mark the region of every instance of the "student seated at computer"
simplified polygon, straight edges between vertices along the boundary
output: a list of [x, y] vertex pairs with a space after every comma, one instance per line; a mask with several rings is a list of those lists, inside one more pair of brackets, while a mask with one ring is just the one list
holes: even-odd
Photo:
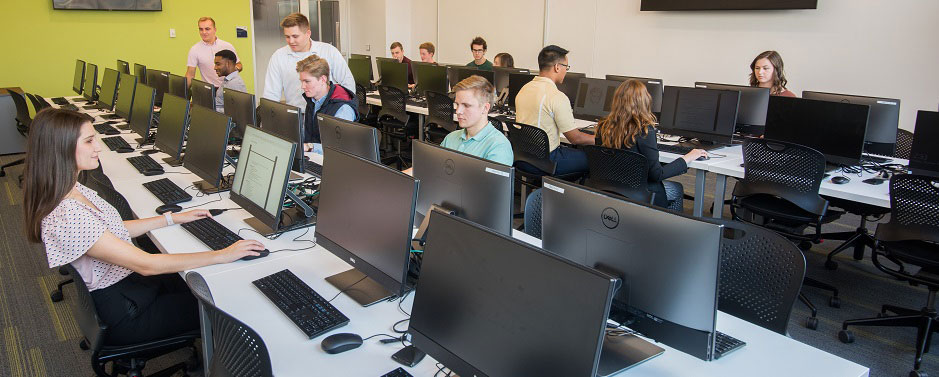
[[794, 93], [788, 90], [786, 86], [788, 82], [785, 76], [783, 62], [781, 56], [778, 52], [770, 50], [757, 55], [751, 63], [750, 67], [751, 71], [749, 78], [751, 88], [752, 87], [770, 88], [770, 94], [776, 96], [797, 97]]
[[28, 137], [23, 186], [26, 234], [29, 242], [44, 243], [49, 267], [71, 264], [78, 272], [90, 291], [100, 317], [108, 326], [108, 344], [129, 344], [162, 338], [199, 328], [197, 302], [177, 272], [213, 264], [232, 262], [246, 256], [259, 255], [256, 251], [264, 250], [264, 245], [254, 240], [240, 241], [223, 250], [180, 254], [150, 254], [135, 247], [130, 240], [152, 230], [177, 223], [184, 223], [211, 216], [207, 210], [196, 210], [142, 219], [122, 221], [118, 211], [90, 189], [76, 182], [79, 171], [98, 168], [101, 148], [96, 140], [90, 117], [72, 111], [60, 109], [44, 109], [34, 118]]
[[508, 53], [503, 52], [498, 54], [494, 57], [493, 64], [497, 67], [514, 68], [514, 60], [512, 56]]
[[587, 158], [582, 150], [560, 145], [560, 134], [564, 135], [571, 144], [594, 145], [594, 136], [580, 131], [575, 123], [571, 102], [565, 94], [558, 89], [557, 85], [562, 83], [569, 68], [567, 56], [569, 51], [555, 45], [549, 45], [541, 50], [538, 56], [539, 75], [521, 88], [515, 99], [516, 113], [516, 120], [521, 123], [541, 128], [547, 133], [551, 160], [557, 163], [556, 174], [561, 175], [570, 173], [587, 171]]
[[690, 162], [702, 156], [707, 156], [707, 151], [695, 148], [683, 156], [665, 165], [659, 163], [659, 152], [657, 148], [657, 138], [656, 119], [652, 112], [652, 100], [644, 82], [637, 80], [628, 80], [619, 85], [614, 94], [609, 115], [598, 122], [596, 133], [596, 144], [604, 147], [630, 150], [644, 155], [649, 163], [648, 182], [648, 189], [655, 194], [654, 204], [661, 207], [668, 207], [677, 200], [679, 204], [683, 199], [683, 188], [680, 183], [664, 180], [685, 173]]
[[474, 60], [466, 64], [467, 67], [483, 70], [492, 71], [493, 64], [484, 57], [487, 50], [487, 43], [482, 37], [476, 36], [471, 42], [471, 50]]
[[411, 60], [404, 55], [403, 51], [403, 47], [400, 42], [394, 41], [390, 46], [390, 50], [392, 58], [396, 59], [399, 63], [407, 64], [408, 76], [408, 84], [409, 88], [413, 87], [415, 83], [412, 69]]
[[327, 61], [314, 54], [298, 62], [296, 67], [300, 80], [302, 92], [302, 96], [306, 103], [304, 115], [304, 150], [322, 154], [319, 131], [316, 114], [321, 113], [350, 121], [356, 121], [357, 115], [355, 97], [355, 93], [350, 89], [338, 84], [330, 82], [330, 67]]
[[421, 61], [422, 62], [436, 64], [435, 57], [435, 47], [433, 43], [429, 42], [425, 42], [419, 45], [419, 53]]
[[224, 114], [224, 104], [223, 89], [227, 88], [243, 92], [247, 92], [246, 82], [240, 76], [239, 72], [236, 67], [236, 62], [237, 58], [233, 52], [229, 50], [221, 50], [215, 54], [215, 70], [221, 81], [216, 92], [215, 105], [216, 111]]

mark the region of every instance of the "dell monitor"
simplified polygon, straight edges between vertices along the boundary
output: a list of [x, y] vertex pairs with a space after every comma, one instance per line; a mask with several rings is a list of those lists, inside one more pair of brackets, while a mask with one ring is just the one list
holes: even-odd
[[108, 111], [113, 110], [118, 90], [119, 72], [110, 68], [105, 68], [96, 106], [100, 109]]
[[156, 148], [170, 156], [162, 160], [172, 166], [180, 166], [182, 163], [181, 154], [182, 150], [188, 123], [189, 109], [189, 101], [183, 98], [168, 93], [164, 98], [164, 102], [161, 108], [160, 125], [157, 131], [154, 143]]
[[169, 74], [168, 81], [168, 89], [166, 93], [170, 93], [179, 97], [188, 99], [188, 87], [186, 77], [173, 74]]
[[606, 75], [606, 80], [625, 81], [633, 79], [642, 81], [645, 85], [652, 98], [652, 111], [656, 114], [660, 114], [662, 110], [661, 109], [664, 87], [663, 80], [655, 78], [648, 78], [617, 75]]
[[169, 83], [169, 73], [165, 71], [155, 70], [147, 70], [147, 79], [146, 84], [156, 90], [155, 106], [160, 106], [162, 103], [162, 96], [168, 91]]
[[527, 69], [523, 68], [493, 67], [493, 85], [497, 94], [499, 94], [506, 90], [509, 86], [509, 78], [510, 74], [528, 74], [531, 72]]
[[548, 252], [455, 216], [435, 211], [430, 216], [432, 231], [429, 235], [422, 263], [420, 282], [416, 289], [408, 332], [414, 345], [460, 376], [537, 376], [541, 377], [606, 376], [628, 367], [624, 360], [614, 369], [607, 369], [615, 352], [610, 345], [639, 342], [656, 351], [641, 360], [661, 354], [664, 350], [632, 335], [621, 337], [606, 336], [606, 320], [617, 281], [611, 276], [582, 266]]
[[217, 88], [213, 85], [196, 79], [191, 79], [190, 89], [192, 104], [200, 106], [215, 111], [215, 100]]
[[588, 78], [582, 78], [579, 83], [576, 97], [574, 101], [573, 109], [574, 117], [581, 120], [596, 121], [605, 117], [609, 114], [612, 105], [612, 101], [615, 91], [621, 83], [617, 81], [612, 80]]
[[623, 283], [614, 296], [611, 318], [619, 322], [633, 322], [629, 327], [651, 338], [704, 360], [714, 360], [715, 329], [723, 226], [696, 218], [613, 196], [562, 180], [544, 178], [542, 221], [543, 248], [588, 267], [597, 269], [620, 279]]
[[137, 78], [135, 76], [127, 74], [122, 74], [120, 77], [120, 84], [116, 102], [113, 113], [128, 122], [130, 121], [132, 114], [134, 97], [136, 89]]
[[694, 87], [706, 89], [733, 90], [740, 92], [740, 96], [737, 113], [735, 130], [740, 133], [754, 135], [758, 136], [763, 134], [770, 95], [770, 88], [765, 88], [704, 82], [696, 82]]
[[866, 131], [864, 152], [871, 154], [889, 156], [894, 155], [898, 127], [900, 108], [900, 100], [898, 99], [817, 92], [809, 91], [802, 91], [802, 98], [808, 99], [867, 105], [871, 107]]
[[128, 62], [123, 60], [117, 59], [117, 70], [122, 74], [130, 74], [130, 67]]
[[235, 125], [233, 132], [233, 136], [241, 138], [244, 134], [245, 130], [248, 125], [257, 125], [256, 114], [255, 98], [253, 94], [239, 91], [227, 88], [223, 88], [223, 105], [224, 113], [232, 118]]
[[188, 133], [188, 147], [186, 151], [183, 167], [195, 174], [203, 180], [193, 183], [202, 193], [212, 194], [230, 190], [230, 182], [222, 177], [222, 171], [225, 160], [228, 136], [231, 128], [231, 119], [225, 115], [201, 106], [192, 106], [190, 113], [190, 125]]
[[142, 137], [137, 139], [138, 145], [143, 145], [147, 144], [152, 140], [150, 137], [150, 130], [152, 126], [156, 90], [144, 84], [138, 84], [135, 91], [132, 114], [129, 122], [130, 130]]
[[812, 148], [824, 154], [827, 162], [831, 165], [841, 165], [854, 166], [859, 164], [862, 154], [870, 107], [865, 105], [805, 99], [792, 97], [772, 96], [769, 102], [764, 137], [770, 139], [784, 141], [802, 145]]
[[514, 107], [515, 105], [515, 99], [518, 93], [522, 88], [527, 83], [534, 79], [535, 75], [531, 74], [521, 73], [510, 73], [509, 76], [508, 92], [507, 97], [505, 103], [507, 106]]
[[466, 68], [465, 65], [455, 64], [441, 64], [447, 68], [447, 77], [448, 83], [450, 88], [454, 87], [459, 81], [458, 77], [460, 72], [464, 68]]
[[97, 66], [91, 63], [87, 63], [83, 82], [83, 95], [88, 103], [94, 102], [97, 98], [96, 90], [97, 80]]
[[146, 66], [136, 63], [134, 63], [134, 75], [138, 78], [137, 82], [140, 84], [146, 84], [147, 69]]
[[75, 68], [74, 72], [73, 81], [73, 90], [76, 94], [81, 95], [83, 86], [85, 70], [85, 62], [81, 60], [76, 60]]
[[347, 63], [357, 85], [360, 85], [367, 89], [371, 86], [372, 72], [372, 67], [371, 58], [367, 55], [362, 55], [352, 54]]
[[336, 149], [376, 163], [380, 162], [379, 145], [379, 133], [377, 128], [319, 113], [316, 115], [319, 128], [322, 146]]
[[[264, 98], [262, 98], [258, 109], [257, 120], [263, 130], [290, 141], [298, 145], [293, 166], [293, 170], [299, 172], [304, 172], [303, 139], [303, 115], [299, 108], [286, 104]], [[299, 178], [295, 175], [293, 179]]]
[[408, 65], [404, 63], [400, 63], [396, 59], [382, 58], [377, 58], [379, 72], [381, 77], [381, 85], [395, 87], [407, 93], [408, 89]]
[[697, 139], [697, 147], [709, 149], [726, 145], [731, 143], [735, 129], [740, 92], [735, 90], [726, 90], [665, 86], [662, 104], [662, 111], [659, 121], [659, 128], [662, 133]]
[[466, 79], [474, 75], [480, 76], [484, 78], [491, 84], [493, 83], [494, 79], [494, 72], [489, 70], [480, 70], [475, 68], [465, 67], [459, 70], [458, 69], [457, 79], [457, 83]]
[[432, 91], [442, 93], [448, 93], [447, 68], [439, 65], [428, 63], [412, 62], [415, 77], [417, 94], [424, 96], [426, 91]]
[[576, 97], [579, 87], [580, 81], [587, 76], [583, 73], [567, 72], [562, 83], [557, 85], [558, 89], [567, 96], [572, 106], [574, 105], [574, 101]]
[[361, 305], [367, 306], [383, 300], [392, 295], [401, 296], [414, 285], [408, 281], [414, 208], [418, 193], [418, 181], [412, 177], [383, 165], [360, 158], [326, 146], [324, 150], [323, 178], [320, 188], [317, 224], [315, 228], [315, 238], [318, 244], [351, 265], [352, 269], [325, 279]]
[[913, 174], [928, 175], [928, 176], [939, 177], [939, 149], [935, 146], [939, 145], [939, 112], [919, 110], [917, 114], [909, 163], [909, 167]]
[[[241, 151], [236, 169], [230, 194], [230, 199], [254, 217], [245, 220], [246, 223], [261, 234], [266, 236], [295, 228], [294, 220], [306, 219], [304, 212], [296, 207], [284, 210], [284, 202], [287, 195], [287, 185], [296, 144], [251, 125], [245, 128]], [[285, 210], [293, 213], [284, 215]]]
[[506, 235], [511, 235], [512, 226], [514, 175], [514, 168], [432, 144], [414, 140], [412, 146], [413, 176], [422, 182], [418, 198], [415, 221], [419, 223], [428, 215], [433, 205], [439, 206], [457, 215]]

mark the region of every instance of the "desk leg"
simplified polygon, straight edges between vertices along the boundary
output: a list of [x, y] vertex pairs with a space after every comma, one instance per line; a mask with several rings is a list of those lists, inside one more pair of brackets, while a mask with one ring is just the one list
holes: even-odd
[[727, 176], [722, 174], [716, 174], [716, 179], [713, 208], [712, 215], [715, 218], [722, 218], [722, 211], [724, 206]]
[[210, 367], [210, 362], [213, 352], [213, 348], [211, 324], [209, 319], [205, 311], [202, 303], [200, 301], [199, 306], [199, 310], [201, 329], [203, 356], [203, 370], [207, 375]]
[[706, 170], [702, 169], [696, 169], [693, 212], [693, 216], [702, 216], [703, 213], [705, 184], [706, 180]]
[[418, 115], [419, 137], [419, 141], [424, 141], [424, 132], [425, 134], [424, 126], [425, 116], [421, 114], [422, 115]]

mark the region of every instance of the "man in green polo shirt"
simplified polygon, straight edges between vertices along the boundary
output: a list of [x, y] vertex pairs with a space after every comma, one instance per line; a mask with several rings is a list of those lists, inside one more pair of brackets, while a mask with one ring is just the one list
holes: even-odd
[[487, 43], [482, 37], [476, 36], [471, 43], [471, 49], [474, 60], [466, 64], [467, 67], [475, 68], [477, 69], [491, 71], [493, 70], [493, 64], [484, 57], [487, 50]]

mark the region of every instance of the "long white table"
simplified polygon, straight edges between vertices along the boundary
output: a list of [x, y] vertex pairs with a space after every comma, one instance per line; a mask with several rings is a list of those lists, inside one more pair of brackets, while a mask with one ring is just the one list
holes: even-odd
[[[340, 291], [323, 280], [327, 276], [347, 270], [350, 266], [321, 247], [292, 240], [306, 230], [287, 232], [278, 240], [259, 239], [271, 250], [282, 248], [297, 248], [303, 250], [276, 252], [265, 258], [199, 268], [187, 272], [200, 274], [209, 286], [216, 305], [254, 329], [263, 338], [271, 356], [275, 375], [282, 376], [333, 375], [352, 376], [379, 376], [400, 366], [389, 357], [400, 348], [400, 343], [380, 344], [378, 336], [367, 341], [362, 347], [336, 355], [328, 355], [318, 347], [323, 336], [310, 340], [257, 290], [251, 285], [252, 281], [284, 269], [289, 269], [324, 297], [330, 298]], [[667, 350], [664, 354], [620, 374], [624, 376], [750, 376], [756, 374], [770, 376], [810, 375], [843, 376], [869, 376], [867, 368], [720, 312], [717, 319], [717, 329], [747, 342], [747, 346], [717, 361], [705, 362], [661, 344]], [[352, 332], [365, 337], [381, 333], [394, 334], [391, 325], [407, 317], [401, 310], [410, 311], [413, 296], [408, 296], [398, 307], [398, 302], [384, 302], [365, 308], [342, 294], [331, 302], [350, 319], [350, 324], [331, 333]], [[139, 184], [161, 176], [134, 176], [135, 171], [124, 159], [136, 153], [124, 154], [103, 150], [99, 155], [105, 171], [139, 217], [154, 216], [153, 208], [160, 203]], [[170, 226], [148, 233], [163, 252], [180, 253], [207, 250], [203, 244], [178, 226]], [[219, 222], [236, 231], [247, 227], [243, 220], [248, 216], [244, 210], [231, 210], [217, 217]], [[206, 204], [204, 208], [232, 208], [236, 206], [224, 194], [194, 199], [183, 206]], [[429, 357], [408, 371], [415, 376], [433, 376], [437, 371], [436, 362]], [[181, 185], [197, 180], [193, 174], [167, 174], [168, 178]], [[513, 236], [540, 247], [540, 241], [516, 231]], [[314, 232], [311, 228], [299, 240], [310, 240]], [[252, 232], [241, 232], [244, 238], [255, 238]], [[220, 201], [206, 203], [214, 198]]]

